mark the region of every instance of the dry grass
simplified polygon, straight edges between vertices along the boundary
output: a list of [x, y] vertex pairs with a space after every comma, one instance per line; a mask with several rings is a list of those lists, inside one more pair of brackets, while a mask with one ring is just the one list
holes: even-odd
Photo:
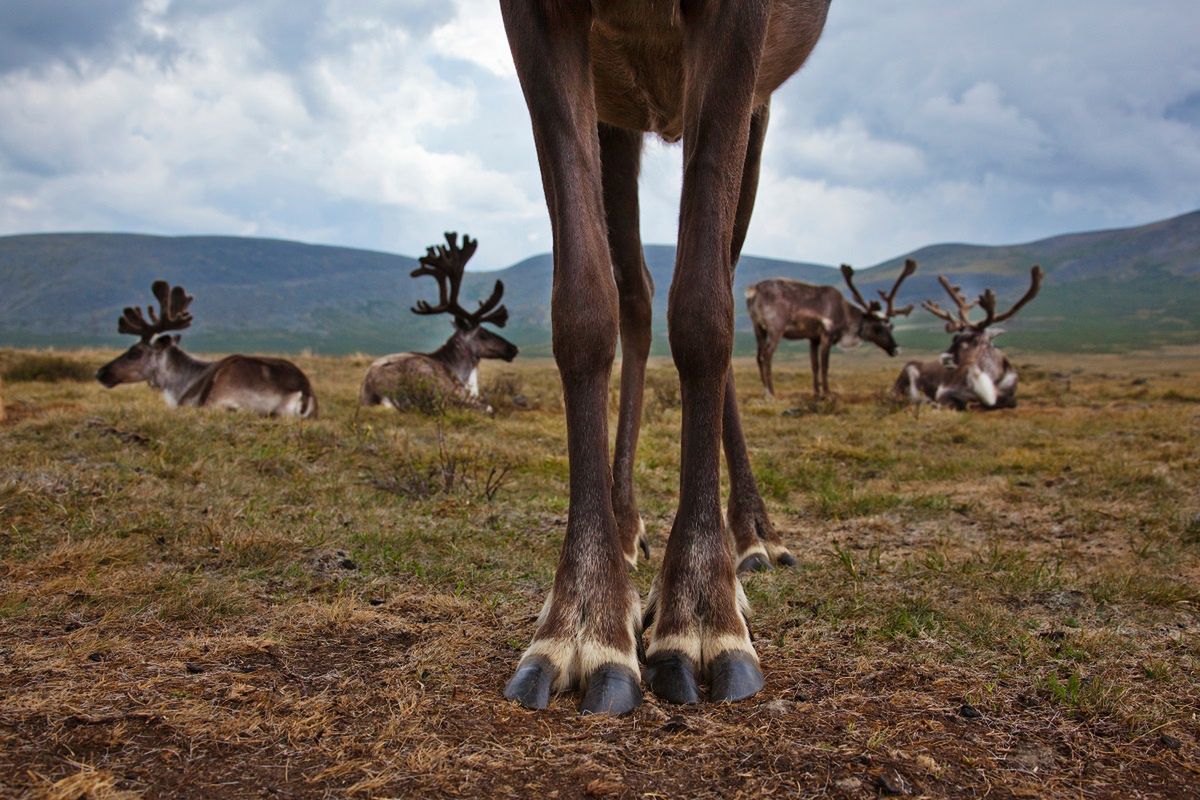
[[[527, 362], [487, 370], [497, 417], [453, 411], [442, 418], [355, 408], [357, 383], [369, 359], [299, 358], [321, 396], [322, 419], [303, 423], [167, 408], [146, 388], [7, 380], [0, 452], [0, 795], [63, 798], [273, 796], [867, 796], [896, 792], [933, 796], [1133, 797], [1193, 795], [1200, 761], [1200, 371], [1195, 350], [1151, 356], [1037, 357], [1023, 369], [1020, 409], [985, 416], [908, 410], [881, 396], [900, 365], [877, 354], [837, 357], [834, 403], [810, 404], [804, 354], [776, 365], [783, 401], [762, 401], [749, 363], [738, 363], [748, 435], [767, 502], [801, 565], [746, 579], [768, 688], [750, 703], [680, 709], [652, 699], [627, 719], [579, 718], [570, 696], [535, 714], [510, 705], [499, 696], [550, 581], [565, 518], [567, 470], [560, 395], [551, 363]], [[670, 365], [653, 365], [637, 479], [657, 562], [673, 510], [679, 412]], [[443, 492], [446, 464], [470, 463], [472, 478]], [[509, 468], [498, 492], [480, 490], [491, 467]], [[96, 352], [65, 356], [90, 370], [109, 355]], [[644, 565], [635, 578], [645, 591], [653, 571]]]

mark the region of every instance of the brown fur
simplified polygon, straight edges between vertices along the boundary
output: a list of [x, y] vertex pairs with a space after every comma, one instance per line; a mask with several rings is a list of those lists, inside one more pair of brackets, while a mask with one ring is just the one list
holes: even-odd
[[[828, 5], [824, 0], [780, 0], [743, 3], [726, 0], [597, 0], [590, 4], [559, 0], [501, 0], [506, 30], [530, 114], [554, 237], [553, 343], [564, 391], [571, 476], [567, 530], [555, 580], [533, 642], [505, 694], [533, 707], [545, 705], [549, 675], [554, 689], [583, 688], [585, 711], [626, 712], [641, 696], [624, 681], [636, 675], [635, 645], [627, 631], [638, 600], [624, 566], [636, 550], [636, 505], [631, 482], [649, 330], [650, 283], [640, 253], [636, 199], [637, 168], [643, 131], [684, 142], [684, 177], [676, 267], [667, 305], [669, 338], [681, 385], [683, 414], [680, 502], [651, 607], [647, 673], [652, 687], [676, 703], [698, 700], [690, 674], [709, 672], [713, 699], [735, 699], [757, 691], [761, 677], [739, 606], [734, 562], [727, 547], [719, 497], [719, 456], [723, 437], [736, 491], [754, 494], [729, 503], [755, 545], [772, 530], [754, 525], [762, 506], [745, 455], [729, 364], [732, 342], [732, 276], [751, 213], [769, 94], [801, 65], [819, 37]], [[608, 466], [607, 387], [619, 330], [624, 355], [616, 456]]]

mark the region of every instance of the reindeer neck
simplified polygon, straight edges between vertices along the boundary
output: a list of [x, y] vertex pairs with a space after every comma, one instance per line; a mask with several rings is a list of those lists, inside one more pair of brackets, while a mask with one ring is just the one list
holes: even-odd
[[444, 365], [458, 380], [464, 386], [468, 385], [479, 364], [480, 357], [467, 347], [460, 333], [456, 332], [437, 350], [428, 356]]
[[161, 390], [168, 405], [175, 406], [212, 363], [191, 357], [177, 346], [166, 348], [158, 362], [156, 372], [149, 382], [152, 387]]

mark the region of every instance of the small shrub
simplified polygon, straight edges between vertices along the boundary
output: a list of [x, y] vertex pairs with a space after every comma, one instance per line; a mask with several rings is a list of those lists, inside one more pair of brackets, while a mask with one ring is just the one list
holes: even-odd
[[94, 376], [93, 366], [48, 353], [29, 353], [16, 355], [5, 367], [1, 376], [6, 380], [16, 382], [36, 382], [55, 383], [68, 381], [85, 382], [92, 380]]
[[520, 376], [512, 373], [502, 373], [494, 377], [484, 388], [482, 393], [488, 402], [497, 410], [527, 410], [533, 407], [524, 391], [524, 381]]
[[475, 453], [448, 447], [439, 425], [437, 446], [432, 452], [422, 453], [408, 452], [399, 461], [391, 474], [370, 479], [370, 483], [376, 488], [409, 499], [425, 499], [441, 494], [447, 495], [458, 494], [474, 495], [487, 502], [492, 501], [507, 482], [512, 466], [506, 463], [488, 463]]
[[414, 411], [429, 416], [443, 416], [452, 401], [446, 394], [442, 386], [436, 381], [420, 376], [404, 376], [397, 380], [387, 393], [387, 398], [398, 411]]

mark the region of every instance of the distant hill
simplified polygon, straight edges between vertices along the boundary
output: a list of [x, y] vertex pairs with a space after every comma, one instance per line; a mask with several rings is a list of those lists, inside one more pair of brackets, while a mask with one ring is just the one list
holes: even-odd
[[[430, 279], [410, 280], [415, 258], [378, 252], [265, 239], [226, 237], [168, 237], [100, 233], [0, 236], [0, 346], [121, 345], [130, 341], [114, 330], [122, 306], [150, 302], [149, 283], [160, 276], [183, 285], [195, 295], [195, 326], [185, 335], [188, 346], [196, 351], [355, 352], [377, 353], [434, 347], [450, 333], [447, 320], [417, 317], [408, 311], [415, 301], [436, 291]], [[936, 274], [950, 274], [972, 296], [991, 286], [1005, 303], [1025, 290], [1030, 265], [1040, 262], [1048, 273], [1041, 296], [1010, 323], [1006, 341], [1023, 348], [1059, 350], [1121, 350], [1200, 341], [1200, 211], [1140, 227], [1064, 235], [1020, 245], [990, 246], [939, 243], [858, 272], [864, 294], [889, 286], [905, 257], [917, 258], [921, 269], [900, 292], [902, 304], [940, 295]], [[463, 297], [483, 297], [495, 279], [504, 279], [511, 321], [505, 332], [530, 355], [549, 354], [551, 257], [542, 253], [498, 272], [468, 274]], [[740, 261], [735, 284], [739, 352], [752, 352], [752, 338], [742, 296], [746, 285], [775, 276], [840, 285], [840, 275], [828, 266], [746, 256]], [[649, 244], [645, 254], [655, 282], [655, 352], [666, 353], [665, 308], [675, 248]], [[909, 350], [936, 349], [946, 340], [937, 320], [919, 310], [898, 325], [898, 337]]]

